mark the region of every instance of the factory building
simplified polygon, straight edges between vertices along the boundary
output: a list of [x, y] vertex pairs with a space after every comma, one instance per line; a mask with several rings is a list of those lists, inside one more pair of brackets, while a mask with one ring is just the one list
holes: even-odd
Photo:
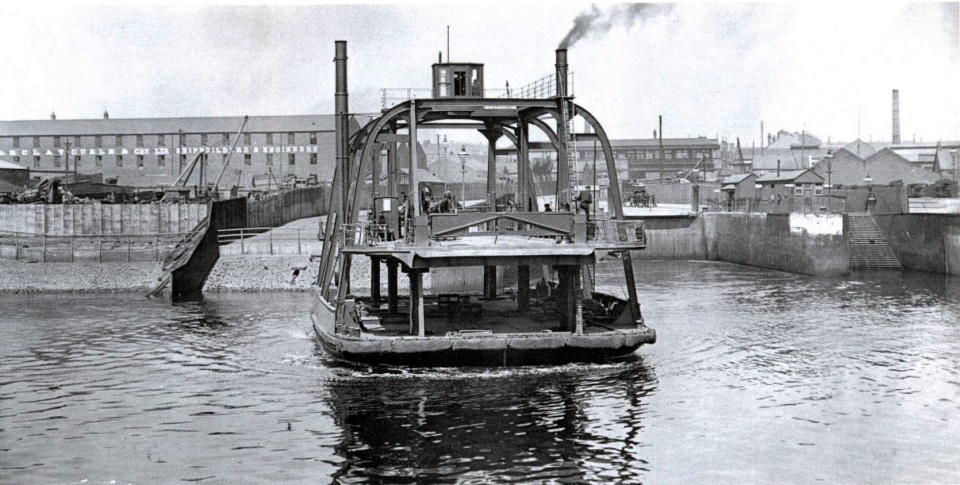
[[[661, 143], [659, 139], [611, 139], [610, 142], [614, 157], [619, 166], [627, 166], [629, 179], [634, 180], [666, 178], [671, 180], [681, 174], [684, 178], [694, 169], [704, 172], [716, 170], [715, 162], [719, 160], [720, 146], [715, 138], [699, 137], [695, 138], [664, 138]], [[580, 143], [577, 148], [580, 161], [592, 160], [594, 155], [593, 143]]]
[[[334, 177], [334, 115], [251, 116], [244, 126], [244, 117], [201, 117], [118, 119], [107, 117], [106, 112], [103, 119], [65, 119], [0, 121], [0, 158], [29, 169], [33, 176], [52, 177], [69, 172], [83, 174], [102, 173], [105, 179], [117, 178], [119, 184], [152, 187], [170, 185], [197, 154], [204, 154], [204, 163], [192, 175], [187, 185], [213, 183], [222, 170], [230, 153], [229, 167], [223, 173], [221, 185], [254, 188], [267, 185], [267, 179], [327, 182]], [[350, 119], [350, 129], [354, 130], [367, 121], [359, 116]]]

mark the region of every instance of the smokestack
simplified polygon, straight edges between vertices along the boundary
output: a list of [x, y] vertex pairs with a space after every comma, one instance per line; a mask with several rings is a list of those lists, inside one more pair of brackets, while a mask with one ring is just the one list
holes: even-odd
[[894, 89], [892, 92], [892, 144], [897, 145], [901, 144], [900, 125], [899, 89]]
[[349, 170], [348, 139], [349, 134], [348, 123], [347, 59], [347, 42], [339, 39], [335, 44], [335, 138], [336, 162], [341, 169], [342, 180], [341, 201], [341, 210], [340, 217], [345, 216], [344, 212], [348, 206]]
[[567, 57], [567, 49], [563, 48], [556, 49], [556, 88], [558, 97], [564, 97], [568, 96], [567, 85], [567, 76], [568, 72]]

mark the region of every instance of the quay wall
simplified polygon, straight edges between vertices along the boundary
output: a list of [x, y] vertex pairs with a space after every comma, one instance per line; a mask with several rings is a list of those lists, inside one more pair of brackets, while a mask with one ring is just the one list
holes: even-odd
[[646, 249], [632, 253], [635, 260], [707, 260], [707, 242], [704, 231], [704, 217], [694, 217], [682, 216], [673, 218], [648, 219], [644, 221], [647, 243]]
[[893, 249], [904, 268], [945, 274], [960, 275], [960, 214], [879, 214], [874, 217], [888, 243]]
[[810, 275], [841, 275], [848, 272], [849, 262], [846, 239], [842, 231], [842, 215], [813, 216], [797, 214], [702, 213], [707, 249], [707, 259], [716, 260]]
[[0, 232], [13, 232], [54, 235], [107, 235], [184, 233], [193, 229], [207, 214], [207, 205], [202, 203], [180, 204], [20, 204], [0, 205]]

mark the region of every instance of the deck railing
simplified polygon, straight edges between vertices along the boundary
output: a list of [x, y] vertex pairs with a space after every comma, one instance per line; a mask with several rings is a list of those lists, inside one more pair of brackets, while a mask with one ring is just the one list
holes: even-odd
[[[595, 243], [611, 247], [639, 248], [646, 245], [646, 235], [643, 221], [607, 219], [595, 219], [588, 221], [581, 215], [557, 212], [462, 212], [454, 214], [432, 214], [421, 217], [419, 224], [412, 224], [402, 238], [397, 238], [386, 224], [374, 224], [365, 222], [343, 225], [338, 236], [340, 247], [350, 248], [379, 245], [388, 242], [393, 245], [427, 244], [431, 241], [437, 241], [476, 236], [517, 236], [563, 240], [576, 243]], [[425, 234], [413, 234], [417, 228]]]

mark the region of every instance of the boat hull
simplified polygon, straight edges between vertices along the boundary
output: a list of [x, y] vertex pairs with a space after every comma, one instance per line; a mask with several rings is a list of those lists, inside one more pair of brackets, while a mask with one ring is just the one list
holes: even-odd
[[337, 359], [371, 365], [393, 365], [425, 367], [556, 365], [578, 362], [595, 363], [611, 361], [624, 358], [634, 353], [640, 345], [655, 343], [657, 334], [652, 328], [642, 327], [585, 334], [576, 334], [559, 332], [411, 337], [386, 337], [368, 334], [346, 335], [335, 333], [335, 310], [322, 300], [315, 305], [311, 315], [317, 337], [325, 351]]

